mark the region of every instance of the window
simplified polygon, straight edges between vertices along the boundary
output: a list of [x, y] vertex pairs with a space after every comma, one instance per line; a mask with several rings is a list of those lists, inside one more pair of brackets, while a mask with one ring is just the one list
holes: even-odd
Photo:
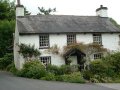
[[40, 57], [40, 61], [46, 66], [49, 64], [51, 64], [51, 57], [50, 56], [46, 56], [44, 57]]
[[76, 43], [76, 35], [74, 34], [68, 34], [67, 37], [67, 45], [69, 45], [73, 43]]
[[49, 46], [49, 35], [47, 34], [41, 34], [43, 35], [39, 35], [39, 42], [40, 48], [48, 48]]
[[119, 37], [118, 45], [120, 45], [120, 34]]
[[102, 53], [97, 53], [95, 54], [94, 55], [94, 59], [100, 59], [104, 56], [103, 55]]
[[101, 34], [93, 34], [93, 43], [97, 43], [96, 44], [102, 45], [102, 39]]

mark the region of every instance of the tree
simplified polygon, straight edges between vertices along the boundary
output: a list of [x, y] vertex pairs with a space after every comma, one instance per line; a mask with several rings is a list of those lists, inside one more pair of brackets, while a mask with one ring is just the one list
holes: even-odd
[[0, 22], [0, 57], [3, 57], [6, 53], [10, 53], [14, 51], [12, 51], [13, 47], [13, 34], [15, 27], [15, 21], [13, 20], [9, 21], [7, 20], [3, 20], [1, 21]]
[[25, 6], [24, 11], [25, 15], [30, 15], [31, 14], [26, 8]]
[[15, 1], [11, 2], [8, 0], [0, 0], [0, 20], [4, 20], [4, 19], [8, 20], [12, 20], [15, 19]]
[[110, 20], [116, 27], [120, 28], [120, 25], [112, 18], [110, 18]]
[[47, 10], [43, 7], [38, 7], [39, 12], [38, 15], [50, 15], [52, 11], [53, 12], [56, 12], [56, 8], [50, 9], [52, 8], [47, 9]]

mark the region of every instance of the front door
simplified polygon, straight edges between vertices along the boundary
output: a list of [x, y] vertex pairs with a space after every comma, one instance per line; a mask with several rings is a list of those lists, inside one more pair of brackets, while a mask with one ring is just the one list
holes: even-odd
[[81, 55], [77, 55], [77, 62], [79, 66], [79, 70], [82, 71], [84, 69], [84, 65], [83, 56]]

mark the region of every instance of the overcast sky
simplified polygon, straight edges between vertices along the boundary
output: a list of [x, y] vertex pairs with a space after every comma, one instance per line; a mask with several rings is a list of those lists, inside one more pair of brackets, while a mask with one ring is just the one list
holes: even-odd
[[46, 9], [51, 8], [56, 8], [57, 12], [53, 14], [66, 15], [73, 15], [88, 16], [95, 16], [96, 14], [95, 10], [101, 5], [106, 6], [104, 7], [108, 7], [108, 16], [113, 18], [114, 19], [120, 24], [120, 0], [21, 0], [21, 4], [23, 4], [27, 9], [29, 11], [33, 14], [31, 15], [36, 15], [39, 11], [38, 12], [38, 7], [45, 7]]

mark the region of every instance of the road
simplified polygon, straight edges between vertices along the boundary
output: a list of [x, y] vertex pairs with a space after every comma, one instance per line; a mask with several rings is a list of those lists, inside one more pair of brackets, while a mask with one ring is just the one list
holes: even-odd
[[17, 77], [11, 74], [6, 72], [1, 72], [0, 70], [0, 90], [116, 90], [114, 89], [109, 88], [94, 84], [83, 84], [67, 83], [62, 82], [46, 81], [32, 79], [29, 79], [25, 78]]

